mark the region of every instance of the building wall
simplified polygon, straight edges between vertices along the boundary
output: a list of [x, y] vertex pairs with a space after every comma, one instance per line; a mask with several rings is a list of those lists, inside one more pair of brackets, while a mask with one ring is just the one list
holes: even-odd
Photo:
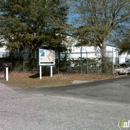
[[0, 43], [4, 46], [0, 47], [0, 58], [7, 57], [9, 56], [9, 50], [8, 50], [6, 45], [7, 43], [7, 41], [1, 37], [0, 38]]
[[0, 58], [8, 57], [9, 55], [9, 51], [6, 46], [5, 44], [3, 47], [0, 47]]
[[[68, 45], [68, 51], [69, 55], [68, 56], [69, 58], [78, 59], [79, 57], [86, 58], [91, 58], [91, 59], [95, 58], [99, 59], [97, 58], [101, 58], [101, 52], [99, 47], [89, 46], [83, 46], [77, 47], [75, 46], [78, 42], [79, 41], [74, 38], [69, 36], [68, 35], [66, 43], [64, 43]], [[130, 55], [129, 55], [126, 53], [119, 55], [119, 50], [116, 46], [112, 46], [108, 45], [106, 47], [106, 56], [115, 64], [119, 64], [127, 60], [128, 59], [130, 59]]]

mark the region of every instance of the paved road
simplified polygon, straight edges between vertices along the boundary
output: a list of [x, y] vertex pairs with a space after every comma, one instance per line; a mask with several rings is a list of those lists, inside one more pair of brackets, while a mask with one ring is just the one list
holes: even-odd
[[10, 88], [10, 87], [0, 83], [0, 130], [118, 130], [118, 122], [120, 123], [123, 119], [126, 121], [130, 120], [130, 76], [118, 79], [108, 80], [96, 82], [88, 83], [80, 85], [73, 85], [64, 87], [56, 88], [45, 88], [26, 90], [14, 90]]

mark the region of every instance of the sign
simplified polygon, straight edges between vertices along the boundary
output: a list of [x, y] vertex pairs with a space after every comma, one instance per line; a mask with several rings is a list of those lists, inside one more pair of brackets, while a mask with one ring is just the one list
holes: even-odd
[[39, 49], [39, 66], [50, 66], [55, 65], [55, 51], [51, 50], [43, 49]]

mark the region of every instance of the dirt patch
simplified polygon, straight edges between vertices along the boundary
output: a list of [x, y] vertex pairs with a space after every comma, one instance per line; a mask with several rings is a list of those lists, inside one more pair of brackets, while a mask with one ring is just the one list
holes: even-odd
[[21, 72], [10, 72], [9, 75], [9, 80], [8, 82], [3, 79], [0, 79], [0, 82], [7, 84], [13, 87], [20, 88], [31, 88], [48, 87], [52, 86], [54, 87], [61, 86], [70, 85], [72, 84], [74, 80], [79, 80], [88, 81], [88, 82], [100, 80], [107, 79], [116, 78], [120, 76], [107, 75], [105, 74], [106, 75], [100, 74], [56, 74], [52, 77], [48, 76], [49, 75], [44, 75], [40, 81], [39, 77], [39, 73], [35, 73]]

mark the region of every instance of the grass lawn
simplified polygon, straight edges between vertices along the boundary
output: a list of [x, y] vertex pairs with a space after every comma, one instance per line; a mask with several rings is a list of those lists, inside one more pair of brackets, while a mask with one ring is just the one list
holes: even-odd
[[107, 79], [112, 78], [116, 78], [120, 76], [107, 75], [95, 74], [56, 74], [52, 76], [54, 77], [47, 76], [43, 76], [41, 80], [39, 79], [39, 75], [38, 73], [16, 72], [10, 72], [9, 75], [9, 81], [6, 81], [2, 78], [1, 77], [0, 82], [11, 86], [17, 88], [31, 88], [48, 87], [52, 86], [54, 87], [61, 86], [70, 85], [72, 84], [74, 80], [84, 80], [89, 82], [99, 80]]

